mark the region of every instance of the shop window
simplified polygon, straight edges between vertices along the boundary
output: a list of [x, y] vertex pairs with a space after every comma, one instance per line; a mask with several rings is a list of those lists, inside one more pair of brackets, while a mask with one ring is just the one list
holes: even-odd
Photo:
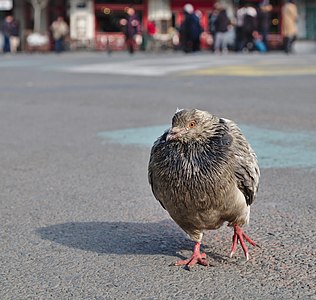
[[[120, 24], [120, 20], [127, 17], [126, 13], [123, 11], [113, 11], [109, 9], [105, 9], [104, 11], [97, 11], [96, 14], [96, 28], [98, 32], [111, 32], [113, 33], [118, 32], [122, 32], [123, 30], [122, 26]], [[142, 16], [141, 14], [137, 12], [137, 15], [141, 22]]]
[[121, 32], [122, 30], [122, 26], [120, 25], [120, 21], [122, 18], [126, 18], [126, 14], [123, 12], [111, 12], [109, 13], [97, 12], [96, 15], [97, 31], [102, 32]]
[[280, 28], [280, 14], [277, 12], [273, 12], [271, 13], [270, 24], [270, 33], [280, 33], [281, 29]]

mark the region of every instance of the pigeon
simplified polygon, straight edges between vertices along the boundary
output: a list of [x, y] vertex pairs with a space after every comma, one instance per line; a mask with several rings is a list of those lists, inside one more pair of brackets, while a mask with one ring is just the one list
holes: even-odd
[[234, 255], [239, 241], [247, 261], [250, 256], [245, 241], [254, 246], [259, 246], [243, 232], [242, 226], [249, 223], [250, 207], [257, 195], [260, 173], [256, 154], [237, 125], [233, 121], [215, 116], [208, 112], [195, 109], [177, 109], [172, 119], [172, 126], [163, 133], [154, 143], [151, 150], [148, 168], [148, 178], [153, 194], [177, 225], [184, 230], [195, 243], [192, 256], [187, 259], [177, 261], [174, 265], [191, 267], [196, 264], [208, 265], [205, 253], [201, 253], [200, 248], [204, 231], [219, 229], [226, 221], [234, 230], [230, 258]]

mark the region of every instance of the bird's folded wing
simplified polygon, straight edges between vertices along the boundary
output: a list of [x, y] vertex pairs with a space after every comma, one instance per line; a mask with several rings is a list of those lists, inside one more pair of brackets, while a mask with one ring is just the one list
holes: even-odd
[[254, 200], [255, 200], [258, 189], [259, 183], [260, 172], [257, 160], [257, 157], [253, 150], [236, 124], [229, 120], [225, 120], [230, 132], [233, 137], [232, 149], [234, 152], [236, 161], [235, 170], [235, 174], [237, 181], [238, 188], [241, 190], [245, 197], [247, 205], [251, 205]]
[[158, 138], [155, 142], [152, 148], [150, 158], [148, 169], [148, 180], [151, 187], [153, 193], [156, 199], [160, 202], [161, 206], [165, 209], [165, 207], [159, 199], [158, 193], [156, 190], [156, 188], [155, 183], [153, 179], [153, 175], [152, 168], [156, 167], [154, 165], [155, 155], [157, 155], [157, 151], [158, 151], [160, 147], [162, 147], [166, 140], [166, 136], [167, 136], [169, 130], [166, 130], [163, 135]]

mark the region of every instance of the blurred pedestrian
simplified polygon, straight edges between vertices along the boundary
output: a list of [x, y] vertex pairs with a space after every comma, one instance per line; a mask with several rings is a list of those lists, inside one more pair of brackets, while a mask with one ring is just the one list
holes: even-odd
[[292, 52], [292, 50], [293, 44], [296, 39], [297, 33], [297, 22], [298, 18], [297, 7], [295, 1], [296, 0], [288, 0], [288, 2], [282, 6], [282, 27], [283, 41], [284, 51], [288, 54]]
[[4, 53], [8, 53], [11, 52], [10, 39], [10, 37], [12, 33], [13, 20], [14, 20], [12, 15], [7, 15], [2, 23], [1, 29], [3, 34], [3, 51]]
[[156, 26], [155, 22], [151, 20], [149, 20], [147, 26], [147, 41], [146, 45], [145, 50], [150, 51], [154, 50], [155, 46], [155, 42]]
[[136, 48], [137, 43], [136, 42], [136, 36], [141, 34], [141, 25], [139, 19], [136, 14], [135, 9], [132, 7], [128, 7], [127, 10], [127, 17], [126, 19], [122, 19], [121, 18], [120, 23], [123, 27], [123, 31], [124, 31], [126, 45], [129, 53], [133, 54]]
[[213, 41], [212, 45], [211, 46], [211, 51], [214, 51], [214, 45], [216, 29], [215, 28], [215, 22], [217, 18], [219, 12], [215, 3], [214, 8], [214, 9], [209, 16], [208, 21], [208, 29], [212, 37]]
[[51, 29], [54, 41], [54, 46], [56, 53], [60, 53], [60, 52], [64, 51], [65, 47], [64, 42], [67, 35], [69, 31], [69, 27], [67, 23], [65, 22], [63, 17], [61, 16], [60, 16], [51, 24], [50, 29]]
[[235, 51], [237, 52], [241, 51], [244, 45], [243, 30], [244, 21], [244, 17], [246, 10], [247, 9], [243, 6], [240, 6], [237, 11], [236, 13], [236, 17], [235, 36]]
[[242, 31], [242, 49], [246, 49], [246, 51], [250, 51], [254, 50], [254, 39], [253, 37], [256, 30], [257, 32], [257, 11], [251, 4], [247, 4], [245, 8], [245, 12], [244, 17]]
[[246, 5], [241, 7], [237, 10], [236, 19], [237, 19], [236, 24], [235, 48], [236, 51], [250, 51], [254, 50], [254, 41], [253, 37], [254, 33], [257, 29], [257, 10], [253, 7], [251, 3], [246, 3]]
[[186, 4], [183, 9], [184, 15], [184, 20], [181, 25], [180, 28], [180, 36], [181, 44], [182, 48], [185, 53], [189, 53], [195, 51], [197, 51], [199, 47], [199, 42], [201, 31], [202, 31], [200, 23], [198, 18], [194, 13], [194, 9], [192, 5], [190, 4]]
[[20, 28], [19, 23], [17, 20], [13, 19], [11, 23], [11, 27], [10, 42], [10, 48], [12, 53], [16, 53], [20, 44]]
[[193, 14], [193, 25], [192, 29], [193, 33], [192, 32], [193, 40], [192, 51], [194, 52], [196, 51], [200, 51], [201, 49], [200, 44], [200, 37], [203, 31], [202, 27], [200, 22], [201, 22], [202, 13], [200, 10], [196, 10]]
[[227, 40], [226, 35], [230, 21], [227, 15], [226, 9], [221, 3], [217, 2], [215, 6], [218, 12], [217, 17], [214, 23], [215, 34], [215, 38], [214, 51], [216, 52], [220, 52], [220, 54], [223, 50], [225, 53], [228, 49], [227, 48]]
[[258, 15], [258, 32], [261, 36], [266, 49], [269, 49], [268, 41], [267, 37], [269, 32], [270, 24], [270, 14], [272, 10], [272, 6], [269, 2], [269, 0], [262, 0], [259, 6]]

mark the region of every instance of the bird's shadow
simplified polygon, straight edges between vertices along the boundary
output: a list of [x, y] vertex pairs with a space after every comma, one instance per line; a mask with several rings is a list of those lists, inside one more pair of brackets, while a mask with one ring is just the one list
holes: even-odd
[[37, 229], [36, 232], [42, 239], [51, 241], [69, 247], [104, 254], [117, 254], [121, 255], [125, 254], [148, 255], [160, 254], [181, 256], [175, 252], [182, 250], [192, 250], [193, 243], [171, 220], [165, 220], [160, 222], [152, 223], [122, 222], [74, 222], [58, 224]]

